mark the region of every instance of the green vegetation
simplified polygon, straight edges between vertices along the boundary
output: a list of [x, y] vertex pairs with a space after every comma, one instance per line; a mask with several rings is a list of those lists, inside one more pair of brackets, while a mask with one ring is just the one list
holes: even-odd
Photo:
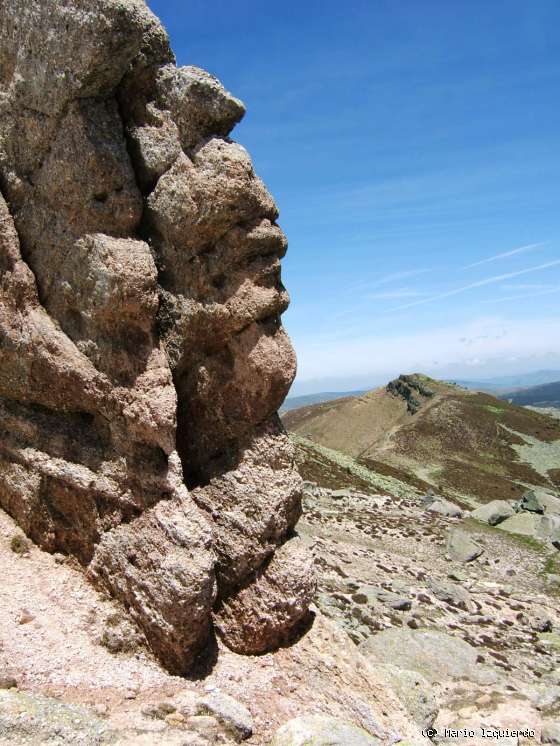
[[560, 563], [556, 559], [552, 557], [548, 557], [545, 562], [543, 570], [544, 574], [551, 574], [560, 575]]
[[26, 537], [20, 534], [15, 534], [12, 538], [10, 542], [10, 550], [19, 555], [23, 555], [29, 552], [30, 548], [30, 544]]
[[491, 413], [496, 415], [501, 416], [505, 413], [505, 409], [502, 407], [491, 405], [482, 405], [485, 410]]
[[[306, 438], [294, 433], [290, 433], [290, 437], [300, 452], [300, 457], [298, 465], [303, 477], [316, 482], [322, 486], [333, 488], [352, 486], [358, 489], [370, 488], [398, 496], [409, 496], [413, 494], [420, 494], [420, 490], [408, 484], [393, 477], [377, 473], [371, 470], [351, 457], [329, 448], [317, 444]], [[332, 481], [333, 469], [336, 476], [334, 485]]]

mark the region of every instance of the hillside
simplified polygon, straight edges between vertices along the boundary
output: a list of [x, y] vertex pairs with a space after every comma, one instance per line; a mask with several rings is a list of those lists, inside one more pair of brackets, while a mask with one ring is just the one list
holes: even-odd
[[485, 393], [470, 391], [420, 375], [400, 377], [386, 386], [362, 395], [302, 408], [287, 413], [283, 418], [287, 429], [316, 443], [347, 455], [375, 472], [396, 478], [422, 489], [432, 487], [469, 503], [477, 503], [499, 498], [516, 498], [530, 485], [556, 490], [560, 487], [560, 422], [544, 414], [514, 405]]
[[547, 407], [560, 407], [560, 381], [530, 387], [499, 397], [509, 401], [514, 404], [526, 406], [529, 405]]
[[288, 396], [280, 408], [280, 412], [285, 412], [302, 407], [338, 399], [361, 395], [367, 392], [364, 390], [354, 390], [356, 391], [336, 392], [327, 391], [304, 395], [289, 397]]

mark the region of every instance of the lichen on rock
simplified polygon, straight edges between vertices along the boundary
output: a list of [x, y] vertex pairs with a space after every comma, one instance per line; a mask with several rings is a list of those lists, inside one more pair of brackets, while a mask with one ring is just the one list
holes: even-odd
[[141, 0], [80, 0], [72, 2], [6, 0], [0, 10], [0, 504], [43, 549], [75, 555], [93, 580], [119, 599], [145, 634], [155, 653], [170, 670], [184, 673], [204, 646], [214, 624], [240, 653], [268, 650], [282, 643], [305, 616], [314, 591], [313, 568], [289, 538], [300, 513], [301, 485], [292, 449], [276, 413], [295, 375], [295, 354], [279, 320], [289, 301], [280, 278], [280, 261], [287, 248], [274, 201], [256, 174], [246, 150], [228, 138], [245, 109], [212, 75], [195, 67], [176, 67], [165, 30]]

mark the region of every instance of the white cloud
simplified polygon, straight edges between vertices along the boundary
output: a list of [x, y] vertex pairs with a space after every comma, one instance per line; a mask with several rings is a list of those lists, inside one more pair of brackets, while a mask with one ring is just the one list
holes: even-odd
[[560, 265], [560, 259], [554, 261], [517, 271], [503, 274], [483, 279], [470, 284], [409, 303], [398, 306], [389, 311], [392, 312], [402, 310], [460, 294], [469, 290], [501, 282], [507, 279], [551, 268]]
[[390, 291], [382, 291], [366, 295], [370, 299], [378, 300], [387, 299], [399, 299], [424, 297], [428, 294], [420, 291], [405, 289], [397, 289]]
[[503, 360], [512, 359], [535, 360], [560, 358], [560, 353], [555, 343], [560, 325], [560, 315], [555, 318], [523, 320], [510, 320], [500, 317], [482, 318], [459, 325], [455, 324], [417, 333], [392, 335], [390, 332], [358, 338], [322, 337], [294, 338], [299, 360], [298, 381], [335, 377], [378, 376], [397, 371], [434, 370], [434, 361], [438, 360], [438, 367], [445, 368], [453, 365], [468, 367], [478, 360], [477, 365], [486, 365], [499, 360], [503, 369]]
[[545, 245], [543, 242], [523, 246], [518, 248], [489, 257], [465, 266], [464, 269], [468, 269], [510, 257], [515, 255], [524, 253], [535, 250]]

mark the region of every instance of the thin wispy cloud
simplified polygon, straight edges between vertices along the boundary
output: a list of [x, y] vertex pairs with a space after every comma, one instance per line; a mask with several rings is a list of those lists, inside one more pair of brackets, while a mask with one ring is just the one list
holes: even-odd
[[374, 300], [399, 299], [425, 297], [428, 293], [419, 291], [406, 289], [397, 289], [393, 290], [383, 291], [370, 294], [367, 297]]
[[407, 270], [391, 273], [380, 278], [371, 280], [364, 280], [350, 288], [354, 290], [361, 288], [367, 288], [374, 289], [394, 282], [397, 283], [432, 271], [432, 268], [421, 268], [419, 269]]
[[540, 242], [519, 247], [515, 249], [495, 255], [473, 263], [467, 265], [462, 269], [468, 269], [504, 259], [517, 255], [533, 251], [545, 245], [544, 242]]
[[474, 289], [497, 283], [519, 276], [551, 268], [556, 266], [560, 266], [560, 259], [554, 261], [517, 271], [503, 274], [483, 279], [473, 283], [425, 298], [409, 303], [401, 305], [391, 309], [391, 312], [402, 310], [454, 296], [468, 291]]
[[538, 291], [552, 289], [557, 286], [550, 283], [511, 283], [502, 285], [500, 289], [503, 290], [526, 291]]
[[560, 285], [558, 285], [541, 291], [508, 296], [483, 301], [484, 304], [491, 304], [521, 300], [529, 300], [533, 298], [553, 294], [560, 293]]

